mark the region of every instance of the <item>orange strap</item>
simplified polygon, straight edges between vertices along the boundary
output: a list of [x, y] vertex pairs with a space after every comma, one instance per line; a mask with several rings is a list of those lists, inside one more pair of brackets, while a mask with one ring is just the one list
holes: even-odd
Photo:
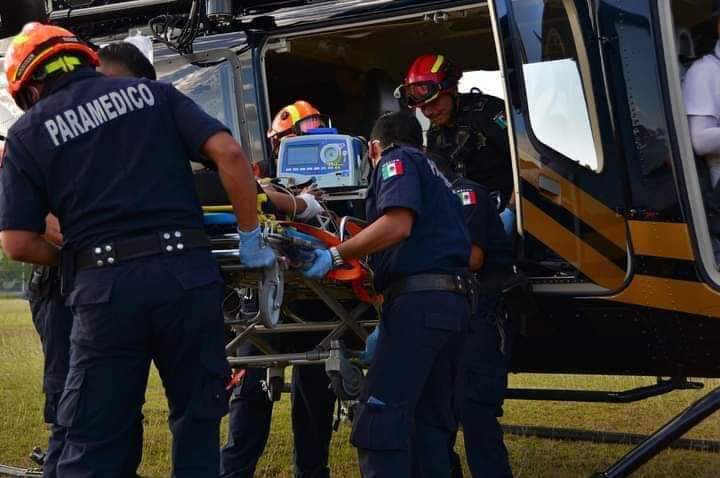
[[[382, 302], [382, 295], [373, 295], [365, 288], [364, 283], [369, 273], [362, 266], [359, 260], [355, 259], [347, 260], [344, 267], [331, 270], [326, 277], [329, 279], [344, 282], [350, 282], [353, 290], [358, 299], [364, 302], [371, 303], [378, 303]], [[318, 239], [329, 247], [338, 246], [341, 242], [337, 236], [323, 229], [302, 223], [292, 222], [284, 222], [283, 225], [290, 226], [301, 232], [312, 236]], [[353, 228], [358, 232], [363, 228], [353, 223]]]
[[230, 391], [236, 386], [240, 383], [247, 373], [245, 368], [243, 368], [234, 372], [231, 377], [226, 386], [226, 391]]

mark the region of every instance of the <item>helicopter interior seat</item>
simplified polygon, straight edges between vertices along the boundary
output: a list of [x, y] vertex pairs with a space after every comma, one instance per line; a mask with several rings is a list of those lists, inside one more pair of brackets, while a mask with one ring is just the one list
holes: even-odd
[[676, 35], [677, 52], [680, 70], [681, 81], [684, 80], [685, 75], [692, 64], [697, 58], [693, 39], [691, 31], [686, 27], [681, 26], [677, 28]]
[[364, 83], [364, 110], [362, 118], [358, 123], [357, 131], [365, 138], [369, 138], [373, 126], [378, 117], [386, 113], [399, 111], [401, 107], [399, 100], [394, 97], [394, 91], [397, 85], [388, 72], [382, 69], [375, 68], [365, 72]]

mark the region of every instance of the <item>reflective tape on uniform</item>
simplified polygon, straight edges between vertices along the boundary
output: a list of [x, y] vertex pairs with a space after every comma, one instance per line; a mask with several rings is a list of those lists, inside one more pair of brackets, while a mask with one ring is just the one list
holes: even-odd
[[78, 105], [63, 112], [45, 121], [44, 125], [53, 143], [57, 147], [79, 136], [98, 128], [102, 125], [134, 111], [154, 106], [156, 103], [155, 98], [150, 88], [145, 83], [142, 83], [107, 93], [82, 105]]

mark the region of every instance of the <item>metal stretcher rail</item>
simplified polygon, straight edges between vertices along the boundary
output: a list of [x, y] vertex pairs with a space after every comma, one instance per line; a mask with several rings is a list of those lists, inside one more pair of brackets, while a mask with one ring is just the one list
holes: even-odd
[[[378, 324], [379, 320], [368, 320], [368, 312], [372, 310], [372, 305], [358, 300], [351, 283], [325, 279], [320, 281], [304, 278], [300, 272], [289, 267], [287, 259], [281, 256], [275, 266], [265, 269], [251, 269], [240, 264], [238, 258], [238, 234], [225, 234], [211, 238], [213, 253], [219, 264], [230, 296], [234, 294], [241, 303], [248, 296], [257, 299], [257, 314], [253, 317], [254, 312], [240, 312], [241, 307], [225, 312], [225, 323], [235, 335], [225, 346], [229, 364], [234, 368], [267, 368], [265, 386], [271, 400], [277, 400], [283, 392], [292, 389], [284, 383], [284, 368], [290, 366], [302, 366], [323, 364], [337, 394], [345, 400], [354, 400], [359, 392], [363, 373], [354, 358], [358, 356], [358, 351], [348, 350], [340, 339], [344, 338], [357, 343], [364, 343], [373, 327]], [[304, 352], [281, 353], [269, 339], [276, 335], [289, 336], [309, 333], [321, 334], [311, 349]], [[337, 319], [332, 321], [313, 321], [299, 316], [288, 309], [285, 303], [298, 301], [322, 302]], [[237, 350], [249, 343], [254, 345], [258, 355], [236, 356]]]

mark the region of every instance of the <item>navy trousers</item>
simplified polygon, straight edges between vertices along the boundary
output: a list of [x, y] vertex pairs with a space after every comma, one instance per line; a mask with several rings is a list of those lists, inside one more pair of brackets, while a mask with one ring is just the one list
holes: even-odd
[[[295, 474], [296, 478], [329, 478], [329, 448], [332, 432], [332, 426], [335, 397], [323, 365], [294, 366], [292, 378], [293, 388], [291, 407], [292, 426], [293, 432]], [[249, 368], [241, 384], [235, 387], [230, 403], [228, 441], [222, 452], [221, 478], [250, 478], [254, 475], [257, 463], [265, 449], [270, 429], [273, 405], [259, 383], [266, 378], [266, 370], [261, 368]], [[246, 346], [238, 351], [238, 355], [251, 355], [257, 353], [252, 346]]]
[[[43, 477], [48, 478], [57, 478], [57, 465], [65, 443], [65, 428], [57, 424], [57, 408], [63, 391], [69, 368], [70, 338], [73, 319], [71, 309], [65, 305], [65, 300], [60, 293], [60, 282], [57, 268], [45, 268], [35, 266], [33, 270], [33, 278], [29, 284], [27, 297], [30, 305], [33, 322], [41, 340], [44, 358], [43, 390], [46, 397], [44, 412], [44, 422], [50, 424], [50, 437], [43, 467]], [[136, 470], [141, 461], [143, 440], [142, 415], [136, 425], [136, 430], [132, 450], [126, 462], [126, 470]], [[136, 474], [128, 472], [128, 477]]]
[[[497, 322], [497, 310], [499, 296], [480, 298], [478, 312], [471, 322], [470, 331], [465, 341], [464, 352], [464, 360], [465, 376], [461, 415], [468, 464], [473, 477], [502, 478], [512, 478], [507, 449], [504, 444], [502, 428], [497, 418], [503, 415], [502, 408], [507, 385], [507, 360], [501, 349], [501, 340]], [[462, 476], [459, 467], [459, 460], [455, 460], [457, 465], [455, 476]]]
[[[436, 477], [451, 476], [450, 456], [447, 451], [457, 426], [457, 399], [462, 373], [462, 354], [464, 334], [469, 318], [469, 306], [466, 297], [447, 292], [404, 293], [383, 306], [380, 336], [366, 379], [365, 387], [356, 409], [350, 441], [358, 450], [361, 471], [363, 478], [407, 478], [421, 474]], [[419, 442], [419, 438], [431, 436], [434, 443]]]
[[52, 427], [43, 468], [43, 477], [52, 478], [57, 476], [57, 463], [65, 442], [65, 429], [57, 425], [57, 407], [63, 390], [69, 367], [70, 336], [72, 324], [72, 314], [69, 308], [64, 305], [64, 300], [60, 295], [60, 285], [57, 268], [45, 268], [35, 266], [33, 270], [27, 296], [30, 306], [33, 323], [40, 337], [44, 356], [43, 391], [45, 395], [44, 421]]
[[67, 302], [73, 309], [69, 371], [63, 394], [58, 407], [58, 423], [66, 428], [66, 442], [57, 467], [60, 477], [122, 477], [135, 475], [128, 465], [136, 445], [134, 439], [144, 400], [150, 362], [154, 361], [162, 379], [169, 405], [169, 422], [172, 435], [173, 477], [216, 478], [219, 473], [219, 422], [228, 409], [225, 385], [231, 371], [225, 359], [221, 276], [209, 250], [193, 250], [180, 255], [156, 256], [104, 268], [87, 269], [77, 272], [73, 290]]

